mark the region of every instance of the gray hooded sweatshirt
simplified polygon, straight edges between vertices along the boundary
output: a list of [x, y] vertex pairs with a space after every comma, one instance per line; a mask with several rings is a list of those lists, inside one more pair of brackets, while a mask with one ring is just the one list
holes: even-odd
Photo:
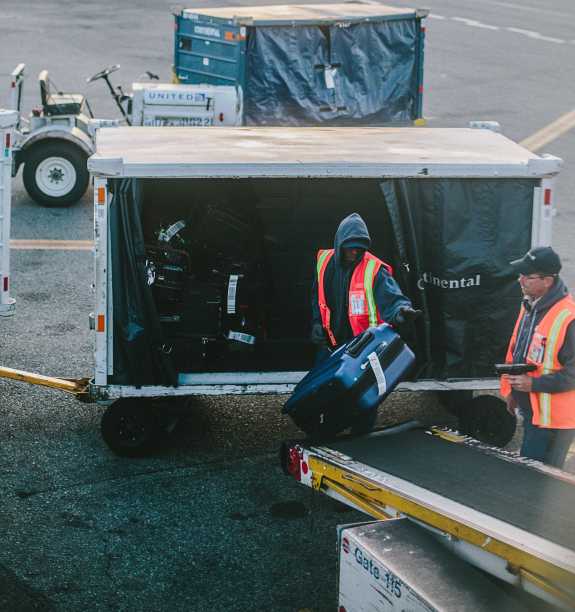
[[[331, 312], [331, 327], [338, 345], [345, 343], [354, 338], [349, 321], [348, 308], [349, 288], [352, 274], [359, 261], [351, 264], [345, 261], [341, 249], [345, 247], [352, 246], [366, 250], [370, 247], [371, 241], [367, 226], [359, 214], [352, 213], [341, 221], [334, 239], [334, 256], [329, 262], [325, 272], [324, 283], [327, 304]], [[376, 276], [374, 286], [374, 297], [379, 313], [386, 322], [393, 324], [399, 311], [402, 307], [412, 307], [409, 299], [403, 295], [397, 283], [382, 266]], [[317, 274], [315, 274], [312, 292], [312, 324], [321, 323], [321, 318], [318, 301], [318, 293]]]

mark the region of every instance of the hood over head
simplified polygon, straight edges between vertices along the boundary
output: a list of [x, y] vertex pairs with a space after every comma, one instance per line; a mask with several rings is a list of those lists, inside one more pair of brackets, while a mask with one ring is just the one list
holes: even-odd
[[367, 251], [371, 245], [371, 241], [367, 226], [361, 216], [357, 213], [352, 213], [343, 219], [340, 223], [335, 235], [334, 243], [335, 259], [337, 264], [341, 264], [341, 247], [350, 247], [360, 248]]

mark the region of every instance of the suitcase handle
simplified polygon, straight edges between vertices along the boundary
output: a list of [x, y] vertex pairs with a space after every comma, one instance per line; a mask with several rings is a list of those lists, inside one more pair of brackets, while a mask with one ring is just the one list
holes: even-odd
[[373, 340], [374, 336], [372, 332], [366, 330], [362, 335], [358, 336], [351, 341], [348, 346], [345, 352], [352, 357], [356, 358], [366, 346]]

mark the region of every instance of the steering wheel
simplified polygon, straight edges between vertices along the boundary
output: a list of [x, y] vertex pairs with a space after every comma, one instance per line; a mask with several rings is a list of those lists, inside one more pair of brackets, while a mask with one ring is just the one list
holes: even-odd
[[120, 69], [120, 65], [119, 64], [113, 65], [106, 68], [98, 72], [87, 79], [86, 82], [89, 83], [99, 79], [105, 78], [110, 74]]

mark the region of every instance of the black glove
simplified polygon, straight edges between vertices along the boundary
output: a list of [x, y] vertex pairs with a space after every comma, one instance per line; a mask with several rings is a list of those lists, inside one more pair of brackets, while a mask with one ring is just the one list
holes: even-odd
[[312, 326], [310, 337], [311, 342], [319, 346], [327, 346], [327, 339], [323, 327], [321, 323], [314, 323]]
[[420, 310], [416, 310], [411, 307], [404, 307], [400, 308], [400, 309], [395, 318], [395, 321], [397, 324], [401, 324], [415, 321], [423, 312]]

